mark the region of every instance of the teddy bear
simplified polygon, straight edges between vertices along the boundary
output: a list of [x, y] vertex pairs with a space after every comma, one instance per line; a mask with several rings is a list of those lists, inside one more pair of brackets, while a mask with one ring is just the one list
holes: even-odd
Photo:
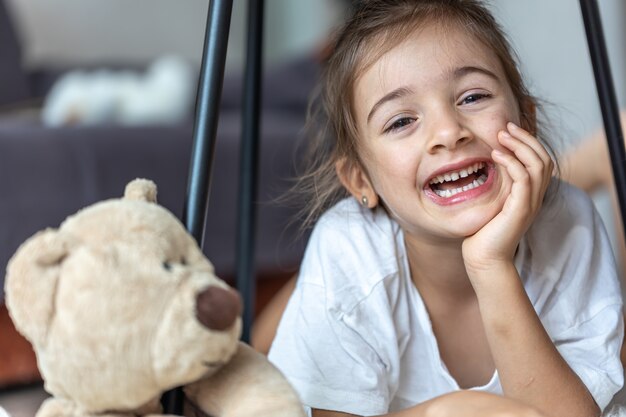
[[103, 201], [83, 209], [66, 219], [59, 228], [40, 231], [23, 243], [9, 261], [5, 283], [6, 304], [15, 326], [33, 345], [46, 391], [51, 394], [38, 411], [37, 417], [129, 417], [162, 415], [159, 399], [164, 391], [182, 385], [185, 393], [185, 415], [219, 417], [267, 416], [304, 417], [304, 411], [295, 392], [279, 371], [262, 355], [240, 341], [242, 307], [239, 294], [216, 276], [212, 265], [177, 218], [156, 202], [156, 185], [149, 180], [137, 179], [127, 184], [123, 198]]

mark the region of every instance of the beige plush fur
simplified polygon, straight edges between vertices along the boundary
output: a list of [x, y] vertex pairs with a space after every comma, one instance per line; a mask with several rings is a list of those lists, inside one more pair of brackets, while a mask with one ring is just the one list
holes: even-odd
[[[9, 263], [5, 282], [6, 302], [15, 325], [33, 344], [46, 389], [52, 396], [41, 408], [36, 417], [137, 416], [156, 416], [161, 411], [157, 400], [166, 389], [197, 382], [188, 387], [191, 400], [214, 417], [259, 416], [302, 416], [303, 412], [295, 394], [284, 378], [266, 359], [238, 341], [241, 327], [240, 313], [241, 307], [238, 295], [214, 274], [214, 269], [180, 222], [170, 213], [156, 203], [156, 186], [148, 180], [135, 180], [127, 186], [124, 198], [97, 203], [71, 216], [57, 229], [48, 229], [35, 234], [20, 247]], [[273, 407], [283, 410], [286, 414], [273, 413]]]

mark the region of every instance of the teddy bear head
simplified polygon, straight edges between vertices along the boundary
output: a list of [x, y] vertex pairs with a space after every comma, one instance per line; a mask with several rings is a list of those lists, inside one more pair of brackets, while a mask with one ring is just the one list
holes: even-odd
[[215, 276], [213, 267], [180, 222], [168, 211], [156, 203], [156, 186], [148, 180], [135, 180], [127, 186], [124, 198], [104, 201], [83, 209], [63, 222], [59, 229], [48, 229], [35, 234], [20, 247], [9, 263], [6, 280], [6, 302], [16, 327], [29, 339], [34, 348], [47, 391], [57, 397], [69, 399], [88, 412], [137, 409], [155, 401], [163, 391], [204, 377], [219, 369], [235, 353], [241, 329], [241, 304], [238, 294]]

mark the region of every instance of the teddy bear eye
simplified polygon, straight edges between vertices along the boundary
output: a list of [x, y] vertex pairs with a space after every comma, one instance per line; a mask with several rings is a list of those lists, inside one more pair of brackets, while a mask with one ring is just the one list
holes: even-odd
[[170, 271], [172, 268], [170, 263], [166, 261], [165, 260], [162, 264], [163, 268], [168, 271]]
[[187, 265], [187, 263], [186, 258], [182, 257], [180, 263], [183, 265]]

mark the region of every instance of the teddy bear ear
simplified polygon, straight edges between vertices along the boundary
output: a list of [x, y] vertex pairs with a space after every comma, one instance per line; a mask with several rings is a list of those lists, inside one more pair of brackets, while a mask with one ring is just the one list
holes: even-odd
[[35, 345], [45, 344], [49, 323], [54, 315], [54, 303], [62, 261], [67, 257], [72, 246], [69, 239], [65, 237], [63, 233], [53, 229], [47, 229], [37, 233], [21, 245], [8, 263], [5, 284], [6, 304], [12, 319], [17, 329]]
[[156, 203], [157, 189], [156, 185], [153, 181], [146, 179], [142, 179], [138, 178], [128, 183], [125, 189], [124, 195], [124, 199], [129, 200], [134, 200], [145, 201], [149, 202]]

